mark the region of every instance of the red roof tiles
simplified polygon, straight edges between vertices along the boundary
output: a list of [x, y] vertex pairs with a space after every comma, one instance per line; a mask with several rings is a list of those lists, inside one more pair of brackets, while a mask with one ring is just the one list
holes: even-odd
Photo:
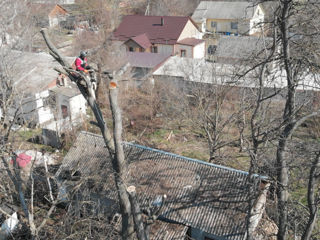
[[114, 38], [121, 41], [126, 41], [131, 38], [136, 37], [140, 35], [146, 33], [149, 39], [152, 44], [156, 43], [163, 44], [175, 44], [180, 35], [188, 21], [191, 20], [189, 17], [167, 16], [149, 16], [132, 15], [128, 16], [124, 16], [121, 23], [117, 29], [114, 33]]
[[147, 34], [144, 33], [132, 38], [129, 39], [131, 39], [137, 43], [139, 45], [145, 49], [149, 48], [152, 45], [147, 35]]

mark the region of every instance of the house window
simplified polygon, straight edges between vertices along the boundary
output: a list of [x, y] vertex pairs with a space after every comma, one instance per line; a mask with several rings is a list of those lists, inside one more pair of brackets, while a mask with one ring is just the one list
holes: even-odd
[[217, 47], [216, 45], [209, 45], [208, 49], [207, 52], [208, 50], [208, 55], [214, 55], [215, 52]]
[[129, 51], [132, 52], [134, 52], [134, 48], [133, 47], [129, 47]]
[[217, 26], [217, 22], [212, 21], [211, 24], [211, 28], [216, 28]]
[[182, 57], [186, 57], [186, 50], [181, 50], [180, 55]]
[[152, 46], [151, 48], [151, 52], [154, 53], [158, 53], [158, 49], [157, 46]]
[[231, 29], [238, 29], [238, 23], [236, 22], [231, 22]]
[[63, 119], [67, 118], [68, 116], [68, 107], [64, 105], [61, 105], [61, 111]]

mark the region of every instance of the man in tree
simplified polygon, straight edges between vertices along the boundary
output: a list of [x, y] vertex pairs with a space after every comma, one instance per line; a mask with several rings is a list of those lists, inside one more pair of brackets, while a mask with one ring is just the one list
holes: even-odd
[[90, 75], [90, 79], [92, 84], [93, 90], [96, 90], [97, 86], [96, 81], [96, 76], [94, 71], [87, 63], [87, 59], [86, 57], [87, 53], [83, 51], [81, 51], [79, 55], [80, 56], [76, 58], [75, 63], [76, 69], [77, 71], [85, 73]]
[[90, 69], [90, 66], [88, 66], [87, 61], [86, 54], [87, 56], [86, 52], [82, 51], [81, 51], [79, 55], [80, 56], [76, 58], [75, 62], [76, 70], [78, 71], [82, 71], [86, 73], [88, 73], [88, 69]]

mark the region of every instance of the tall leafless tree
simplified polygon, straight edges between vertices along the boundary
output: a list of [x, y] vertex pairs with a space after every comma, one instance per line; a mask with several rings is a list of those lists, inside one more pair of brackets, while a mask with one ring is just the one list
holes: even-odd
[[[273, 31], [273, 43], [269, 50], [269, 54], [252, 67], [260, 73], [260, 86], [258, 92], [257, 103], [251, 117], [251, 145], [249, 154], [251, 158], [251, 173], [256, 172], [257, 160], [259, 157], [259, 145], [271, 140], [276, 144], [275, 157], [276, 168], [271, 175], [276, 181], [278, 219], [277, 219], [279, 230], [277, 236], [278, 240], [284, 240], [288, 238], [288, 230], [290, 219], [288, 219], [290, 174], [289, 157], [289, 144], [293, 135], [299, 126], [310, 118], [319, 114], [319, 109], [309, 108], [310, 100], [306, 98], [301, 101], [302, 92], [298, 90], [300, 86], [312, 85], [313, 89], [317, 89], [317, 78], [315, 77], [319, 72], [319, 53], [318, 49], [313, 47], [318, 43], [319, 36], [317, 30], [318, 26], [317, 22], [319, 9], [318, 3], [314, 1], [305, 1], [283, 0], [273, 2], [277, 7], [274, 13], [274, 17], [270, 19]], [[257, 124], [264, 112], [262, 108], [266, 99], [272, 99], [279, 96], [284, 97], [284, 104], [277, 107], [283, 112], [274, 123], [265, 128], [261, 128], [261, 124]], [[262, 83], [268, 81], [283, 80], [285, 83], [281, 90], [277, 89], [270, 95], [262, 93], [265, 88]], [[270, 71], [265, 71], [268, 67]]]
[[[52, 56], [60, 63], [64, 70], [57, 70], [67, 75], [70, 79], [76, 83], [80, 91], [87, 101], [93, 112], [97, 121], [97, 125], [100, 129], [110, 156], [115, 174], [114, 176], [118, 193], [120, 209], [122, 217], [122, 239], [134, 239], [135, 235], [135, 228], [140, 229], [141, 222], [133, 221], [133, 217], [129, 197], [124, 179], [127, 173], [127, 162], [125, 158], [121, 140], [122, 130], [122, 126], [121, 111], [118, 105], [118, 86], [117, 79], [124, 73], [125, 69], [121, 69], [117, 72], [113, 72], [113, 78], [109, 85], [109, 98], [111, 107], [113, 123], [113, 139], [107, 126], [100, 109], [96, 101], [95, 94], [92, 83], [93, 73], [90, 74], [90, 76], [83, 73], [74, 71], [70, 65], [63, 58], [50, 40], [45, 29], [44, 28], [41, 32], [44, 38]], [[136, 226], [133, 226], [135, 222]]]

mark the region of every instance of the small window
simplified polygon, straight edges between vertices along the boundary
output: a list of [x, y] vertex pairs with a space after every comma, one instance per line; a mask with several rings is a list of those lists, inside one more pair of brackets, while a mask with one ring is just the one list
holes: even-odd
[[129, 51], [132, 52], [134, 52], [134, 48], [133, 47], [129, 47]]
[[208, 50], [208, 54], [210, 55], [214, 55], [215, 52], [217, 47], [216, 45], [209, 45]]
[[158, 53], [158, 49], [157, 46], [152, 46], [151, 48], [151, 52], [154, 53]]
[[186, 57], [186, 50], [181, 50], [180, 56], [182, 57]]
[[217, 22], [212, 21], [211, 24], [211, 28], [216, 28], [217, 26]]
[[61, 111], [63, 119], [67, 118], [68, 116], [68, 107], [64, 105], [61, 105]]
[[231, 29], [238, 29], [238, 23], [236, 22], [231, 22]]

